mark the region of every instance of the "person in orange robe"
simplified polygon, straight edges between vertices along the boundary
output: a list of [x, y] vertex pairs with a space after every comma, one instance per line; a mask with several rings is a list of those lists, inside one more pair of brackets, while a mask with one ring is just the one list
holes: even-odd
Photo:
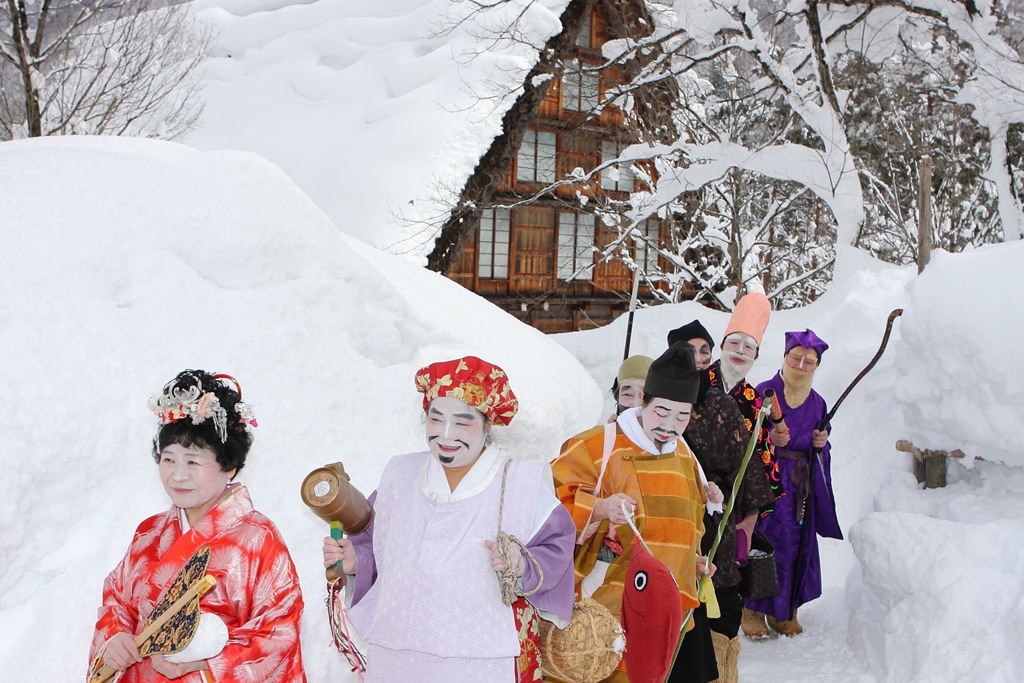
[[[717, 486], [704, 487], [698, 462], [683, 437], [700, 384], [692, 347], [681, 341], [652, 362], [645, 379], [642, 405], [624, 411], [613, 426], [600, 425], [568, 439], [551, 467], [557, 495], [572, 517], [581, 542], [575, 553], [574, 584], [579, 597], [591, 597], [621, 620], [624, 587], [635, 545], [635, 534], [627, 523], [627, 510], [635, 516], [635, 525], [656, 558], [665, 565], [675, 580], [685, 625], [688, 611], [698, 607], [697, 577], [715, 570], [699, 552], [709, 494], [718, 504], [724, 499]], [[674, 653], [680, 634], [663, 632], [645, 642], [627, 639], [627, 647], [643, 647], [647, 656], [658, 656], [668, 648]], [[625, 659], [605, 683], [630, 683]], [[694, 664], [677, 662], [678, 669]]]
[[[233, 377], [186, 369], [149, 402], [162, 425], [152, 447], [162, 483], [173, 504], [168, 511], [149, 518], [140, 524], [123, 559], [106, 579], [90, 654], [91, 670], [105, 663], [120, 671], [120, 683], [161, 683], [170, 679], [187, 683], [305, 683], [298, 635], [303, 602], [294, 565], [275, 524], [254, 509], [246, 488], [232, 481], [243, 466], [253, 438], [248, 428], [257, 424]], [[176, 655], [141, 657], [133, 640], [186, 562], [205, 545], [212, 551], [207, 573], [216, 578], [216, 587], [202, 598], [199, 628], [189, 647]]]

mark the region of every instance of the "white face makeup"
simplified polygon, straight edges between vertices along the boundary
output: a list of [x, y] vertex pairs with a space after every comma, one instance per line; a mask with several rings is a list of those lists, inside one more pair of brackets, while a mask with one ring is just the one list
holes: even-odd
[[619, 384], [618, 397], [617, 401], [620, 408], [619, 413], [626, 409], [640, 406], [642, 402], [642, 391], [645, 383], [643, 380], [632, 379], [625, 380]]
[[734, 385], [744, 378], [751, 367], [757, 355], [757, 344], [751, 336], [744, 333], [736, 332], [728, 336], [723, 342], [721, 363], [723, 378], [730, 387]]
[[426, 435], [429, 449], [433, 457], [445, 467], [456, 468], [467, 466], [476, 460], [482, 451], [488, 430], [486, 421], [482, 413], [461, 400], [450, 397], [439, 397], [430, 402], [426, 417]]
[[689, 345], [693, 348], [696, 368], [700, 370], [706, 369], [710, 366], [712, 353], [711, 348], [707, 340], [700, 338], [695, 338], [688, 341]]
[[741, 332], [737, 332], [728, 336], [723, 343], [723, 356], [727, 353], [733, 356], [736, 356], [752, 363], [757, 355], [757, 344], [751, 336]]
[[681, 437], [689, 422], [691, 413], [691, 404], [660, 398], [654, 398], [641, 410], [641, 423], [644, 433], [660, 448], [673, 439]]

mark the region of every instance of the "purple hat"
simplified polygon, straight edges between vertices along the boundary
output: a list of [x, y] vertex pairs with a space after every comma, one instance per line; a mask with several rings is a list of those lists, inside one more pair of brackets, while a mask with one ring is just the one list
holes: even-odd
[[785, 332], [785, 348], [784, 355], [789, 353], [790, 350], [798, 346], [815, 350], [820, 361], [823, 354], [829, 347], [827, 343], [818, 337], [813, 331], [808, 328], [801, 332]]

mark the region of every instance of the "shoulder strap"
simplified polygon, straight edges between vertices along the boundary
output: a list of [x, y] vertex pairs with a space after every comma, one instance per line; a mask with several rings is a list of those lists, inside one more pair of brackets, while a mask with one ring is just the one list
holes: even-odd
[[[598, 478], [593, 491], [595, 498], [598, 496], [605, 471], [613, 449], [616, 436], [616, 423], [612, 422], [605, 425], [604, 443], [601, 467]], [[577, 539], [577, 544], [582, 545], [596, 531], [596, 527], [591, 529], [591, 521], [593, 514], [592, 510], [583, 529]]]
[[616, 436], [616, 422], [605, 424], [605, 429], [604, 444], [601, 467], [594, 491], [595, 495], [599, 492], [605, 471], [613, 449]]

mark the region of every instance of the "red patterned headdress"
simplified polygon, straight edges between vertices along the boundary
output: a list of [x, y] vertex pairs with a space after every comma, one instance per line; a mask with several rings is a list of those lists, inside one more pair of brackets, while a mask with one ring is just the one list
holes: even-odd
[[491, 421], [507, 426], [518, 412], [518, 401], [511, 389], [507, 376], [501, 368], [474, 356], [434, 363], [418, 371], [415, 378], [417, 391], [424, 394], [423, 405], [425, 411], [433, 399], [446, 396], [461, 400], [485, 414]]

